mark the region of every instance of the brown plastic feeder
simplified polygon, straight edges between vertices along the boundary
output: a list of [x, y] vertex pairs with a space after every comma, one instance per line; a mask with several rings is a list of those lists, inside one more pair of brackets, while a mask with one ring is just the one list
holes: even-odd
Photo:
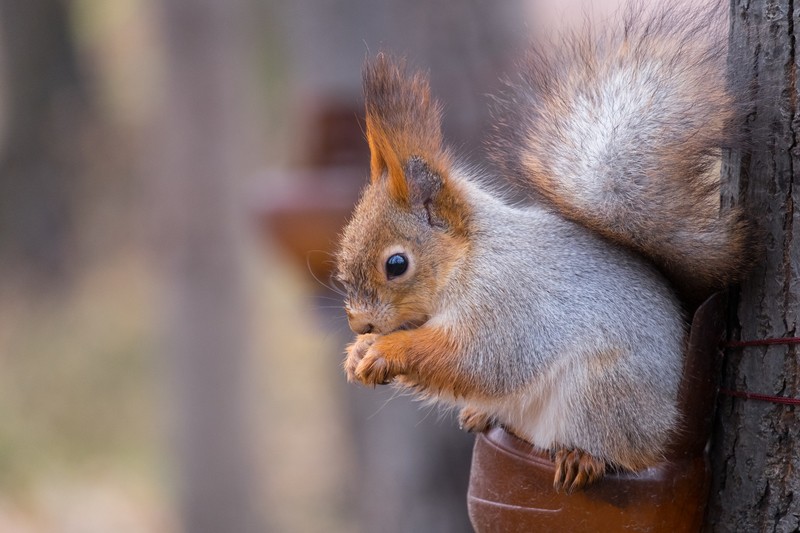
[[724, 329], [723, 312], [725, 295], [716, 294], [699, 307], [692, 322], [678, 404], [684, 421], [679, 435], [672, 444], [664, 462], [640, 473], [607, 474], [602, 481], [582, 491], [570, 494], [556, 492], [552, 486], [555, 468], [548, 455], [498, 427], [477, 437], [474, 449], [468, 500], [470, 518], [476, 532], [565, 532], [604, 531], [695, 532], [702, 528], [710, 483], [710, 467], [707, 448], [710, 436], [721, 361], [719, 345]]

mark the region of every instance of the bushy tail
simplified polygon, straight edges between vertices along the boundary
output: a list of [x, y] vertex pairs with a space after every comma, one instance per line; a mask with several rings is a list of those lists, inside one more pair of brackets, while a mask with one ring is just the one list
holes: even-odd
[[564, 33], [532, 53], [522, 69], [521, 77], [510, 82], [508, 92], [498, 99], [497, 131], [493, 153], [495, 161], [523, 180], [565, 216], [647, 256], [685, 288], [708, 290], [735, 280], [750, 262], [750, 229], [739, 208], [720, 210], [719, 162], [722, 148], [737, 145], [735, 129], [743, 105], [726, 83], [727, 19], [720, 5], [700, 12], [688, 2], [649, 13], [632, 8], [617, 24], [601, 28], [591, 24], [578, 31]]

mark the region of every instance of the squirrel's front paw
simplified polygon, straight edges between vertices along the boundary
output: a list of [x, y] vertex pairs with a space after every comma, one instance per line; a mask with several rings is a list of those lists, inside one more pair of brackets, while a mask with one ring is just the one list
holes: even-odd
[[355, 375], [356, 379], [365, 385], [375, 386], [390, 383], [396, 375], [405, 373], [397, 361], [382, 352], [379, 344], [373, 344], [367, 351], [355, 369]]
[[561, 449], [556, 452], [554, 460], [556, 467], [554, 479], [554, 488], [558, 491], [563, 490], [569, 493], [581, 489], [602, 479], [606, 469], [606, 463], [579, 449]]
[[346, 348], [346, 357], [343, 365], [347, 378], [348, 382], [354, 382], [359, 380], [356, 374], [356, 369], [366, 354], [368, 350], [379, 336], [375, 334], [364, 334], [358, 336], [355, 341]]

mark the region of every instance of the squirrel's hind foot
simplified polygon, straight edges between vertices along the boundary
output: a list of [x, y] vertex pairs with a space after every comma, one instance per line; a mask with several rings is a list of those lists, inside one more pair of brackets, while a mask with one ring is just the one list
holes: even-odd
[[469, 407], [465, 407], [461, 409], [458, 419], [459, 428], [470, 433], [481, 433], [496, 425], [496, 421], [495, 418], [479, 410]]
[[556, 467], [553, 485], [557, 492], [562, 490], [569, 493], [582, 489], [602, 479], [606, 469], [607, 463], [579, 449], [560, 449], [555, 454], [554, 460]]

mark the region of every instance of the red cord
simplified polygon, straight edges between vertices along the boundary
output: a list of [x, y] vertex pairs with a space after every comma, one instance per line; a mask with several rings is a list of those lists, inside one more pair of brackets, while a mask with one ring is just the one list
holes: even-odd
[[[800, 398], [784, 397], [774, 396], [728, 389], [720, 389], [720, 393], [730, 396], [742, 398], [750, 400], [764, 401], [787, 405], [800, 405]], [[772, 338], [743, 341], [731, 341], [722, 343], [722, 347], [729, 348], [736, 348], [754, 346], [785, 345], [794, 344], [800, 344], [800, 337], [791, 337], [789, 338]]]
[[750, 400], [764, 401], [781, 404], [790, 405], [800, 405], [800, 398], [782, 397], [766, 395], [755, 393], [726, 389], [720, 389], [719, 393], [734, 397], [738, 397]]
[[722, 343], [722, 347], [733, 348], [755, 346], [778, 345], [787, 344], [800, 344], [800, 337], [792, 337], [790, 338], [771, 338], [754, 340], [744, 341], [731, 341]]

